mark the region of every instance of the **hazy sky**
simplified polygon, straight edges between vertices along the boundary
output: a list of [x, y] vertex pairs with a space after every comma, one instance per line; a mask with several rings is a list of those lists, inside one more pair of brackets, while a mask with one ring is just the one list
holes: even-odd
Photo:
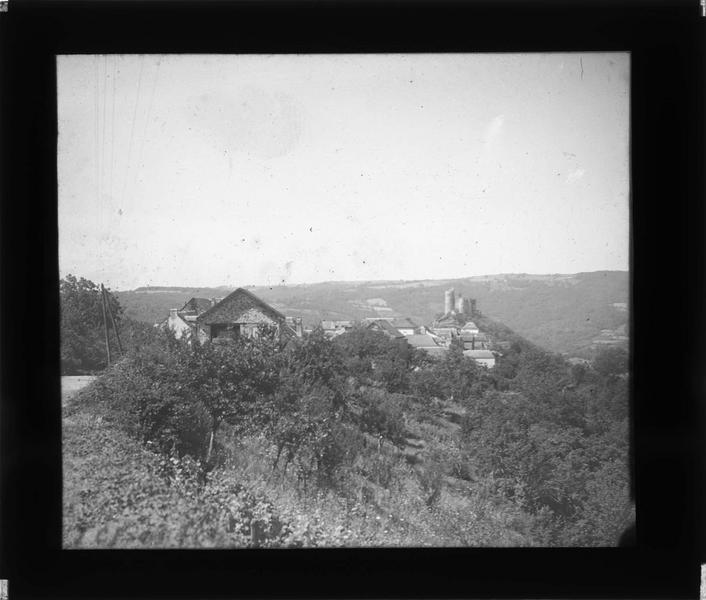
[[60, 274], [74, 273], [121, 290], [144, 285], [202, 286], [297, 283], [337, 280], [448, 278], [500, 273], [568, 273], [629, 267], [629, 56], [626, 52], [557, 54], [297, 55], [158, 55], [60, 56], [58, 64]]

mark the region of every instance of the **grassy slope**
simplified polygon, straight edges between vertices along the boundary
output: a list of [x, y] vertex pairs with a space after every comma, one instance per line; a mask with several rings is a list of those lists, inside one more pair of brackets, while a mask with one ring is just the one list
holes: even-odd
[[[513, 507], [498, 505], [482, 487], [446, 475], [440, 501], [430, 509], [424, 501], [429, 492], [420, 487], [415, 464], [443, 448], [459, 427], [453, 423], [462, 408], [449, 402], [431, 411], [421, 405], [410, 406], [407, 447], [397, 449], [390, 445], [363, 455], [345, 490], [304, 489], [292, 474], [271, 475], [272, 448], [261, 439], [239, 439], [226, 434], [223, 439], [228, 451], [228, 460], [200, 493], [173, 480], [168, 486], [160, 476], [163, 460], [121, 432], [104, 409], [81, 394], [64, 408], [64, 548], [217, 547], [263, 545], [262, 532], [276, 520], [288, 533], [272, 545], [339, 546], [389, 546], [528, 545], [527, 518]], [[243, 498], [232, 491], [240, 485], [251, 499], [249, 517], [243, 517]], [[262, 525], [251, 514], [263, 509]], [[233, 528], [234, 521], [247, 526]]]

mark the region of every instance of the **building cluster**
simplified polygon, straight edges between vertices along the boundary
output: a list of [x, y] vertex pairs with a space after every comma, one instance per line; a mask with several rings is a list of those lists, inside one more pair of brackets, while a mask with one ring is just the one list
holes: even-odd
[[287, 317], [247, 290], [240, 287], [223, 299], [192, 298], [180, 309], [172, 308], [168, 317], [156, 326], [171, 330], [178, 339], [184, 337], [188, 339], [197, 338], [201, 342], [212, 341], [217, 343], [240, 337], [257, 337], [264, 327], [273, 328], [279, 336], [284, 338], [299, 337], [303, 336], [302, 319], [295, 317]]
[[322, 320], [320, 326], [326, 336], [330, 338], [336, 337], [358, 325], [383, 333], [392, 339], [404, 339], [412, 346], [435, 356], [444, 356], [454, 339], [460, 341], [463, 345], [465, 355], [490, 368], [494, 367], [498, 353], [491, 350], [491, 339], [471, 320], [476, 314], [476, 300], [459, 294], [457, 298], [454, 288], [445, 292], [444, 313], [429, 325], [420, 325], [407, 317], [370, 317], [358, 322], [347, 320]]
[[[489, 368], [495, 367], [497, 352], [491, 351], [491, 341], [485, 333], [481, 332], [472, 319], [476, 313], [476, 299], [464, 298], [460, 293], [456, 299], [454, 288], [445, 292], [445, 312], [429, 325], [419, 325], [407, 317], [371, 317], [358, 322], [350, 320], [322, 320], [320, 326], [327, 338], [334, 338], [358, 326], [381, 332], [392, 339], [406, 340], [411, 346], [434, 356], [443, 356], [454, 341], [462, 342], [464, 355]], [[287, 317], [247, 290], [239, 288], [223, 299], [192, 298], [180, 309], [171, 309], [168, 318], [156, 325], [171, 330], [177, 338], [196, 336], [201, 342], [212, 341], [217, 343], [242, 336], [256, 337], [264, 326], [273, 327], [283, 338], [300, 337], [304, 334], [301, 317]]]

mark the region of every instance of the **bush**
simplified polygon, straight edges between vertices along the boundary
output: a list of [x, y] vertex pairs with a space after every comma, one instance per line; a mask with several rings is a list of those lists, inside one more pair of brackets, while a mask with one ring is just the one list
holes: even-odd
[[[60, 280], [61, 338], [61, 375], [77, 375], [94, 373], [105, 368], [107, 364], [107, 356], [104, 340], [102, 302], [100, 288], [94, 282], [68, 274], [66, 278]], [[118, 325], [122, 316], [122, 310], [116, 297], [108, 291], [108, 305]], [[108, 319], [107, 327], [109, 331], [113, 329], [112, 322]], [[115, 344], [114, 333], [109, 333], [113, 344]]]
[[380, 436], [394, 444], [400, 446], [404, 444], [406, 431], [405, 429], [403, 412], [396, 400], [386, 393], [377, 393], [373, 392], [364, 397], [362, 411], [360, 419], [362, 430], [376, 436]]

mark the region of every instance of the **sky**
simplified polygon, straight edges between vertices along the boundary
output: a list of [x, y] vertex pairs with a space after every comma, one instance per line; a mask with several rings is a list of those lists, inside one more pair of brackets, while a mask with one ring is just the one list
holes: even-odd
[[526, 53], [520, 54], [229, 55], [79, 55], [57, 57], [58, 92], [59, 254], [60, 275], [75, 274], [120, 290], [152, 285], [197, 287], [294, 284], [326, 281], [454, 278], [503, 273], [565, 273], [629, 269], [629, 53]]

